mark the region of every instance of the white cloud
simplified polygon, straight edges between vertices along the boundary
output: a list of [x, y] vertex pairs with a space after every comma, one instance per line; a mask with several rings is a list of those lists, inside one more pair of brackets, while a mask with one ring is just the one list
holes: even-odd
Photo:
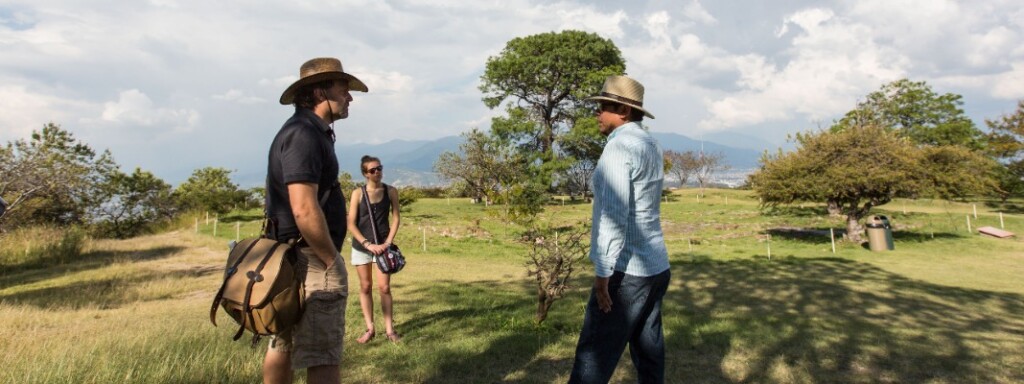
[[713, 25], [718, 22], [700, 3], [698, 0], [694, 0], [683, 7], [683, 15], [690, 19], [694, 20], [700, 23], [708, 25]]
[[131, 89], [120, 93], [118, 101], [104, 103], [104, 108], [101, 117], [103, 121], [124, 125], [139, 125], [149, 127], [159, 125], [171, 126], [177, 132], [189, 132], [200, 122], [200, 115], [198, 111], [186, 109], [155, 108], [152, 101], [147, 95], [136, 89]]
[[267, 100], [263, 98], [246, 95], [242, 90], [232, 89], [222, 94], [211, 96], [214, 100], [236, 102], [242, 104], [254, 104], [267, 102]]
[[[95, 110], [96, 106], [88, 102], [71, 98], [58, 96], [64, 93], [61, 89], [40, 89], [34, 86], [16, 85], [0, 85], [0, 101], [4, 106], [3, 113], [0, 113], [0, 142], [27, 138], [32, 131], [40, 129], [44, 124], [52, 122], [70, 129], [79, 117], [90, 113]], [[15, 81], [9, 79], [0, 83], [10, 83]]]
[[581, 29], [595, 32], [603, 37], [617, 39], [624, 36], [624, 32], [622, 28], [622, 23], [628, 20], [627, 15], [624, 11], [619, 10], [609, 14], [602, 13], [588, 7], [580, 8], [571, 8], [553, 7], [555, 13], [561, 20], [558, 30], [571, 29]]
[[740, 75], [737, 85], [741, 86], [741, 91], [707, 101], [710, 116], [699, 123], [703, 129], [720, 129], [797, 118], [804, 120], [824, 120], [853, 108], [855, 99], [869, 92], [884, 82], [896, 79], [906, 73], [909, 61], [893, 49], [878, 45], [873, 40], [862, 38], [870, 33], [871, 26], [837, 17], [833, 11], [825, 9], [808, 9], [785, 17], [784, 24], [797, 26], [790, 50], [793, 56], [785, 65], [777, 68], [767, 58], [757, 55], [734, 56], [733, 62]]

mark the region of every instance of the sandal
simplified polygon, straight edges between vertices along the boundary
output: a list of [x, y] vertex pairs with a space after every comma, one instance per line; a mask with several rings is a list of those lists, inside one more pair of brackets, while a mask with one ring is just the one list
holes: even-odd
[[396, 332], [392, 333], [386, 333], [386, 337], [393, 343], [397, 343], [401, 340], [401, 336]]
[[374, 338], [375, 334], [375, 332], [371, 330], [367, 330], [363, 335], [356, 340], [357, 343], [361, 344], [365, 344], [367, 343]]

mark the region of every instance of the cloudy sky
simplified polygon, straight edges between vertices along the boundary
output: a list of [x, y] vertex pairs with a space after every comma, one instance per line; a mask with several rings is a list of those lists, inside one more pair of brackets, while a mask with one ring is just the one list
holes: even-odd
[[647, 85], [646, 103], [658, 119], [648, 122], [653, 130], [683, 134], [694, 138], [740, 136], [772, 148], [785, 144], [786, 134], [827, 125], [880, 85], [903, 77], [927, 82], [938, 92], [963, 94], [966, 112], [981, 127], [984, 119], [1012, 112], [1024, 93], [1024, 10], [1019, 1], [873, 0], [843, 1], [675, 1], [395, 0], [246, 1], [234, 0], [0, 0], [0, 143], [24, 138], [47, 122], [56, 122], [96, 149], [110, 149], [124, 169], [143, 168], [176, 185], [197, 168], [211, 165], [244, 171], [263, 170], [268, 142], [293, 109], [277, 104], [281, 91], [297, 78], [299, 64], [314, 56], [334, 56], [369, 85], [370, 94], [355, 93], [350, 118], [338, 123], [339, 141], [378, 143], [396, 139], [415, 140], [455, 135], [474, 127], [487, 128], [496, 111], [486, 109], [477, 88], [487, 57], [495, 55], [514, 37], [567, 29], [591, 31], [610, 39], [623, 51], [629, 74]]

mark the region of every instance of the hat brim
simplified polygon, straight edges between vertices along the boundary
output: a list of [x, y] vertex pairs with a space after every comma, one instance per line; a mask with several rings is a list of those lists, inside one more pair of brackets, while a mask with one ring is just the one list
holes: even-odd
[[282, 94], [279, 100], [280, 104], [285, 105], [289, 105], [293, 103], [294, 99], [294, 93], [303, 86], [329, 80], [347, 80], [351, 91], [368, 92], [368, 88], [363, 82], [354, 76], [343, 72], [323, 72], [300, 79], [289, 86]]
[[626, 105], [632, 108], [642, 111], [647, 118], [656, 119], [651, 113], [642, 107], [637, 105], [620, 100], [604, 96], [597, 95], [599, 96], [593, 96], [584, 100], [591, 101], [607, 101], [612, 102], [618, 104]]

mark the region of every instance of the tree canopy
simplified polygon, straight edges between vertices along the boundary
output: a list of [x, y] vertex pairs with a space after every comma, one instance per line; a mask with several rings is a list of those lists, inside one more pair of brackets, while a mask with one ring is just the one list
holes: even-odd
[[858, 104], [856, 108], [845, 115], [832, 129], [842, 129], [855, 126], [873, 125], [895, 130], [902, 137], [909, 138], [913, 143], [923, 145], [959, 145], [974, 150], [981, 150], [984, 146], [984, 135], [966, 115], [962, 108], [962, 96], [950, 93], [938, 94], [925, 82], [915, 82], [904, 78], [884, 85], [878, 90], [867, 95], [866, 99]]
[[204, 210], [220, 213], [226, 213], [236, 206], [245, 204], [249, 194], [241, 189], [229, 179], [232, 171], [218, 167], [206, 167], [195, 170], [191, 176], [175, 190], [175, 196], [180, 206], [185, 209]]
[[562, 174], [564, 180], [575, 180], [588, 171], [586, 165], [564, 174], [577, 160], [590, 161], [592, 151], [564, 147], [596, 141], [592, 138], [584, 139], [590, 131], [590, 121], [594, 120], [592, 104], [584, 99], [597, 93], [607, 76], [624, 73], [625, 65], [618, 48], [609, 40], [592, 33], [568, 30], [521, 37], [510, 40], [500, 54], [488, 59], [480, 87], [485, 105], [493, 109], [505, 104], [506, 115], [493, 118], [490, 134], [516, 145], [519, 151], [531, 164], [531, 186], [523, 190], [548, 189], [556, 182], [555, 174]]
[[990, 130], [988, 137], [988, 148], [991, 154], [1003, 163], [1004, 167], [1000, 169], [998, 177], [1003, 199], [1011, 195], [1024, 195], [1024, 100], [1018, 101], [1016, 112], [991, 120], [985, 120]]
[[19, 140], [9, 143], [0, 149], [0, 194], [9, 204], [5, 213], [0, 216], [0, 223], [6, 223], [12, 220], [20, 224], [50, 223], [59, 225], [82, 224], [88, 222], [89, 209], [99, 203], [99, 190], [117, 167], [110, 153], [106, 151], [98, 154], [88, 145], [76, 139], [72, 133], [53, 123], [48, 123], [39, 131], [33, 131], [29, 140]]

